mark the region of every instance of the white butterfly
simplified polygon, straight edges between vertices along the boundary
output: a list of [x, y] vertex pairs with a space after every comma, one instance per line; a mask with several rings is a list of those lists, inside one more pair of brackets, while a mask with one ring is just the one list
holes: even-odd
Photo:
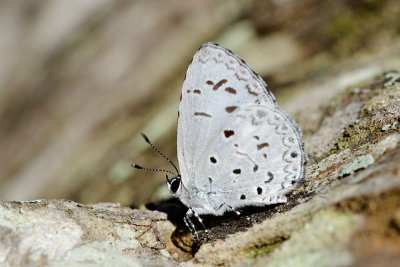
[[183, 86], [179, 109], [177, 145], [179, 166], [182, 173], [167, 181], [168, 189], [189, 208], [185, 221], [190, 230], [197, 236], [193, 223], [188, 219], [193, 215], [203, 224], [199, 214], [223, 215], [227, 210], [239, 213], [236, 209], [245, 206], [262, 206], [277, 203], [286, 202], [286, 194], [295, 188], [304, 176], [305, 157], [300, 132], [292, 119], [277, 106], [275, 99], [260, 76], [253, 71], [245, 62], [228, 49], [213, 43], [204, 43], [195, 55], [188, 69]]

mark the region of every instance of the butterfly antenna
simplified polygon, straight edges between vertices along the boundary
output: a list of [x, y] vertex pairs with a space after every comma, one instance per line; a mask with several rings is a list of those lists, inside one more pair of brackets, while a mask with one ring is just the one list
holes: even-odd
[[149, 171], [164, 172], [169, 173], [175, 176], [176, 174], [168, 170], [163, 169], [147, 168], [141, 166], [136, 164], [132, 164], [132, 168], [133, 167], [137, 169], [146, 170], [144, 171]]
[[165, 155], [155, 146], [153, 145], [145, 134], [141, 133], [142, 136], [149, 145], [159, 154], [171, 164], [175, 169], [178, 175], [179, 175], [179, 173], [178, 169], [174, 163]]

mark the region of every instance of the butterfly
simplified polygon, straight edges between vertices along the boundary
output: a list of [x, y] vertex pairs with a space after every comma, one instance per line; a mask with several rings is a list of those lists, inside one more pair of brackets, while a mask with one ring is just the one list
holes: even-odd
[[[178, 114], [177, 147], [180, 170], [168, 159], [175, 169], [176, 173], [164, 170], [174, 175], [170, 180], [167, 175], [166, 182], [170, 192], [189, 208], [183, 220], [196, 238], [198, 235], [191, 218], [196, 217], [208, 234], [207, 230], [200, 216], [208, 214], [219, 216], [230, 210], [240, 215], [239, 208], [247, 206], [262, 206], [287, 202], [286, 195], [303, 181], [306, 161], [301, 132], [292, 118], [278, 107], [275, 98], [261, 77], [240, 58], [231, 51], [215, 43], [204, 43], [195, 54], [186, 74], [182, 89]], [[162, 155], [166, 158], [143, 134], [146, 141]], [[136, 169], [147, 169], [138, 165], [132, 164]]]

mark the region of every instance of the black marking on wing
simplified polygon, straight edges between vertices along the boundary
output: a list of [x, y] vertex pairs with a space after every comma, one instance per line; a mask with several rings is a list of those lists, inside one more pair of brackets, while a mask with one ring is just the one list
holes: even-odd
[[233, 136], [235, 132], [232, 130], [224, 130], [224, 134], [226, 138], [228, 138], [232, 136], [232, 134]]
[[227, 82], [227, 80], [225, 79], [220, 80], [217, 84], [216, 83], [213, 87], [213, 90], [219, 90], [217, 89], [223, 85], [223, 84]]
[[257, 187], [257, 194], [260, 195], [262, 194], [262, 188], [261, 187]]
[[261, 150], [262, 148], [270, 146], [269, 145], [269, 143], [267, 142], [262, 143], [257, 145], [257, 150]]
[[212, 117], [211, 115], [204, 112], [196, 112], [195, 111], [194, 116], [199, 116]]
[[[253, 78], [257, 80], [258, 84], [264, 89], [263, 91], [267, 94], [272, 103], [276, 104], [275, 98], [268, 88], [266, 84], [259, 74], [254, 71], [251, 67], [244, 62], [245, 61], [228, 49], [223, 47], [220, 45], [215, 43], [209, 42], [208, 43], [204, 43], [200, 48], [199, 50], [206, 47], [211, 47], [215, 49], [220, 50], [224, 52], [229, 55], [232, 59], [237, 61], [241, 66], [248, 70]], [[235, 73], [235, 75], [238, 80], [242, 80], [247, 81], [247, 79], [239, 77], [237, 73]]]
[[239, 107], [237, 106], [229, 106], [225, 108], [226, 112], [231, 113], [237, 109]]
[[246, 85], [246, 88], [249, 94], [256, 96], [257, 96], [259, 95], [255, 92], [251, 90], [249, 85]]
[[235, 76], [240, 82], [240, 80], [247, 81], [247, 79], [239, 77], [240, 76], [236, 73], [235, 72]]
[[265, 180], [264, 183], [268, 183], [272, 181], [274, 177], [272, 173], [270, 171], [266, 174], [268, 175], [268, 180]]
[[236, 94], [237, 92], [234, 88], [230, 87], [226, 87], [225, 90], [226, 91], [231, 94]]
[[258, 169], [258, 165], [254, 165], [253, 170], [253, 172], [256, 172]]

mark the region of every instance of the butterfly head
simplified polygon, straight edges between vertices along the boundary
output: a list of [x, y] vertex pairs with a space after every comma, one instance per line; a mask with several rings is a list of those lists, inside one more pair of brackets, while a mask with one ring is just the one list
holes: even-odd
[[181, 190], [181, 177], [180, 174], [177, 175], [171, 179], [170, 180], [166, 174], [166, 183], [171, 194], [175, 196], [179, 194], [179, 192], [177, 192]]

